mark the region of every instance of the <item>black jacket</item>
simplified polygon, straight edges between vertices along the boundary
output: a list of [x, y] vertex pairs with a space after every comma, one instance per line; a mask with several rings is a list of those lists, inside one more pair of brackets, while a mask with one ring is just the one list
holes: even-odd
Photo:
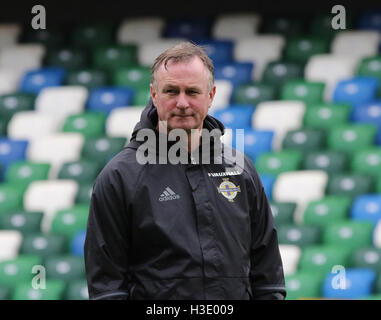
[[[157, 123], [157, 112], [151, 101], [142, 113], [141, 120], [136, 126], [130, 143], [106, 165], [95, 181], [92, 196], [85, 245], [85, 261], [90, 299], [284, 299], [285, 289], [283, 270], [271, 210], [259, 177], [251, 161], [246, 156], [242, 174], [235, 172], [230, 160], [223, 154], [223, 164], [139, 164], [135, 156], [142, 142], [136, 141], [136, 133], [143, 128], [154, 129]], [[204, 128], [211, 130], [215, 128], [223, 129], [223, 125], [209, 114], [204, 121]], [[230, 193], [225, 191], [226, 185], [236, 189], [235, 198], [228, 200]]]

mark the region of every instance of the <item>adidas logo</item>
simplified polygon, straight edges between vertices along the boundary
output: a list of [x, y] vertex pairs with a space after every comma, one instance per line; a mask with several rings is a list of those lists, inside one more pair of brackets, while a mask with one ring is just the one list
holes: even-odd
[[180, 198], [180, 196], [173, 191], [173, 190], [168, 187], [167, 186], [161, 195], [160, 194], [159, 201], [164, 201], [175, 200]]

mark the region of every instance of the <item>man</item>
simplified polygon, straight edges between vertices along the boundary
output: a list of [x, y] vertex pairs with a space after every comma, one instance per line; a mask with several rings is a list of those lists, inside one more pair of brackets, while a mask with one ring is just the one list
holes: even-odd
[[[259, 177], [251, 161], [245, 158], [242, 164], [233, 163], [234, 158], [225, 149], [217, 148], [218, 140], [210, 139], [204, 134], [215, 130], [223, 132], [223, 124], [207, 114], [215, 94], [213, 65], [203, 49], [186, 41], [167, 50], [157, 58], [152, 68], [151, 91], [152, 98], [142, 113], [140, 122], [136, 126], [129, 144], [104, 167], [94, 184], [85, 245], [85, 259], [90, 299], [284, 299], [285, 291], [283, 270], [271, 210]], [[183, 156], [180, 163], [174, 164], [168, 151], [181, 140], [169, 138], [177, 130], [184, 130], [187, 140], [176, 150], [181, 153], [186, 150], [185, 164]], [[154, 143], [143, 140], [140, 134], [145, 131], [152, 132], [155, 139]], [[153, 155], [150, 161], [142, 161], [147, 153]], [[205, 150], [210, 150], [210, 156], [205, 156]]]

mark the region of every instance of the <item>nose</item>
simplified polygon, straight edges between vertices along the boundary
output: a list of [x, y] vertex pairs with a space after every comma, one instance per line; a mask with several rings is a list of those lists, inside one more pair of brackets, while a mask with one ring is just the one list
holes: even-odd
[[181, 92], [178, 96], [176, 107], [181, 108], [185, 108], [189, 107], [189, 106], [188, 100], [185, 93]]

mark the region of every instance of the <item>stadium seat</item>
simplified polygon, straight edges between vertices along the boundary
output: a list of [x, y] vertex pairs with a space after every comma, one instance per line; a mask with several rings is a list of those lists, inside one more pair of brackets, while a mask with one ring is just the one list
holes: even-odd
[[350, 120], [351, 109], [350, 105], [342, 104], [324, 103], [310, 106], [307, 108], [304, 117], [304, 123], [305, 127], [311, 128], [324, 129], [328, 129], [336, 127], [343, 124], [348, 124]]
[[62, 179], [75, 180], [78, 184], [83, 183], [89, 183], [93, 182], [100, 171], [100, 167], [96, 160], [86, 160], [82, 159], [78, 161], [68, 162], [64, 163], [59, 171], [58, 175], [58, 179]]
[[372, 77], [354, 77], [349, 79], [339, 81], [336, 86], [334, 91], [333, 98], [333, 103], [346, 103], [350, 104], [355, 108], [365, 103], [373, 101], [376, 97], [377, 91], [380, 84], [380, 80], [376, 78]]
[[39, 94], [42, 89], [49, 87], [61, 86], [63, 83], [66, 76], [66, 70], [62, 68], [54, 67], [45, 67], [43, 68], [30, 70], [25, 73], [22, 79], [19, 87], [21, 91], [34, 94]]
[[84, 257], [84, 246], [86, 235], [86, 230], [84, 229], [76, 232], [71, 239], [70, 248], [70, 253], [73, 255]]
[[98, 137], [105, 134], [105, 125], [107, 117], [104, 113], [98, 112], [87, 112], [89, 111], [83, 113], [72, 115], [67, 116], [63, 124], [62, 128], [62, 132], [74, 132], [82, 134], [86, 138]]
[[[304, 76], [303, 75], [304, 70], [303, 69], [303, 65], [299, 63], [295, 62], [290, 62], [280, 60], [274, 61], [268, 63], [263, 72], [262, 78], [261, 78], [263, 82], [271, 84], [277, 87], [280, 92], [283, 85], [292, 80], [302, 80]], [[284, 96], [282, 92], [282, 99]], [[300, 100], [299, 98], [293, 100]]]
[[11, 296], [11, 291], [13, 291], [9, 288], [5, 287], [0, 287], [0, 300], [10, 300]]
[[20, 24], [14, 23], [1, 23], [0, 26], [0, 48], [9, 47], [16, 44], [18, 41], [21, 34], [22, 28]]
[[355, 268], [357, 269], [349, 269], [345, 270], [345, 274], [340, 275], [338, 274], [328, 274], [325, 279], [323, 287], [323, 297], [330, 299], [358, 299], [371, 294], [373, 284], [375, 280], [376, 274], [373, 270], [367, 269]]
[[227, 64], [233, 62], [233, 51], [234, 45], [233, 41], [230, 40], [205, 39], [197, 41], [198, 45], [202, 46], [209, 57], [213, 62], [214, 66], [219, 65]]
[[145, 106], [147, 105], [149, 100], [151, 97], [150, 87], [140, 87], [142, 88], [137, 88], [135, 91], [135, 93], [133, 101], [133, 105], [136, 106]]
[[351, 166], [353, 172], [364, 173], [364, 174], [375, 175], [379, 174], [381, 171], [381, 147], [371, 147], [373, 148], [365, 149], [361, 150], [355, 153], [352, 159]]
[[124, 87], [116, 87], [110, 86], [108, 87], [100, 87], [96, 88], [91, 91], [88, 99], [87, 106], [88, 110], [93, 112], [95, 111], [102, 112], [108, 115], [113, 109], [120, 107], [128, 106], [132, 105], [133, 98], [134, 94], [134, 90], [132, 88]]
[[308, 225], [300, 226], [293, 224], [288, 225], [282, 225], [277, 228], [278, 234], [278, 238], [279, 244], [295, 245], [301, 248], [312, 245], [320, 243], [321, 233], [321, 227], [317, 226]]
[[271, 34], [280, 34], [286, 37], [296, 36], [300, 34], [303, 28], [302, 23], [299, 19], [286, 17], [287, 16], [275, 16], [273, 17], [268, 17], [265, 19], [261, 29], [262, 32], [266, 34], [270, 33]]
[[12, 139], [23, 139], [29, 141], [33, 139], [37, 139], [41, 137], [59, 132], [61, 124], [60, 119], [56, 117], [52, 114], [48, 114], [36, 111], [21, 111], [16, 113], [9, 122], [7, 127], [8, 137]]
[[233, 91], [233, 84], [228, 80], [215, 80], [216, 92], [214, 99], [210, 108], [209, 111], [211, 113], [219, 109], [223, 109], [229, 106], [230, 104], [231, 98]]
[[381, 221], [381, 194], [368, 194], [366, 195], [361, 195], [355, 198], [351, 210], [351, 216], [353, 220], [364, 221], [368, 221], [372, 222], [376, 225], [378, 221]]
[[272, 199], [273, 188], [276, 178], [275, 176], [268, 174], [260, 174], [260, 178], [266, 195], [269, 201], [273, 200]]
[[317, 225], [323, 227], [336, 222], [342, 222], [348, 219], [351, 202], [351, 198], [346, 196], [326, 196], [321, 199], [309, 202], [304, 212], [303, 217], [303, 224], [308, 225]]
[[237, 129], [243, 129], [245, 130], [251, 128], [251, 120], [252, 116], [255, 111], [254, 107], [248, 106], [235, 106], [233, 105], [221, 110], [216, 110], [213, 114], [213, 116], [222, 122], [226, 128]]
[[48, 50], [51, 48], [56, 48], [63, 45], [66, 39], [63, 31], [61, 28], [53, 27], [43, 29], [37, 29], [31, 28], [25, 29], [20, 39], [21, 43], [35, 43], [42, 44]]
[[263, 72], [268, 64], [272, 61], [276, 61], [280, 59], [282, 55], [282, 51], [285, 44], [285, 40], [283, 36], [279, 35], [270, 35], [258, 34], [254, 36], [246, 37], [236, 40], [234, 48], [234, 59], [237, 61], [243, 61], [241, 62], [249, 61], [254, 63], [254, 70], [253, 80], [257, 81], [262, 79]]
[[16, 161], [11, 164], [8, 168], [5, 174], [5, 180], [9, 183], [14, 184], [18, 184], [27, 185], [32, 182], [38, 180], [47, 180], [49, 176], [50, 165], [46, 163], [41, 163], [25, 161]]
[[88, 216], [89, 212], [89, 206], [85, 205], [77, 205], [68, 209], [58, 210], [55, 214], [52, 221], [50, 232], [53, 234], [60, 234], [66, 236], [71, 241], [74, 236], [81, 230], [86, 229]]
[[231, 82], [234, 87], [238, 85], [247, 83], [252, 82], [253, 78], [252, 77], [254, 66], [254, 64], [250, 62], [234, 62], [229, 64], [219, 65], [215, 67], [215, 80], [227, 80]]
[[144, 88], [149, 90], [150, 84], [151, 72], [150, 68], [146, 67], [138, 66], [134, 66], [132, 67], [128, 67], [120, 68], [114, 72], [113, 79], [113, 84], [121, 87], [126, 86], [134, 88], [136, 90]]
[[93, 68], [98, 69], [102, 69], [111, 72], [120, 68], [123, 68], [135, 65], [137, 64], [137, 46], [134, 44], [126, 44], [122, 45], [115, 45], [101, 46], [97, 46], [92, 54], [92, 64]]
[[43, 212], [29, 212], [21, 210], [17, 211], [7, 212], [1, 215], [0, 216], [0, 229], [11, 230], [15, 230], [20, 231], [23, 235], [36, 233], [40, 232], [41, 227], [41, 223], [43, 216]]
[[377, 55], [370, 57], [366, 57], [360, 60], [356, 70], [356, 74], [357, 76], [374, 77], [381, 79], [381, 55]]
[[275, 100], [277, 97], [275, 87], [271, 85], [259, 82], [253, 82], [253, 83], [238, 85], [235, 89], [233, 93], [232, 100], [233, 103], [242, 104], [249, 104], [254, 106], [261, 102]]
[[151, 16], [153, 17], [130, 17], [122, 21], [116, 32], [116, 39], [118, 44], [136, 43], [140, 45], [142, 43], [157, 40], [161, 38], [165, 25], [165, 19], [162, 17]]
[[374, 182], [371, 176], [357, 173], [332, 173], [329, 178], [326, 191], [327, 195], [345, 195], [353, 197], [363, 194], [372, 193], [374, 189]]
[[310, 82], [302, 80], [288, 80], [283, 86], [281, 90], [281, 100], [300, 100], [304, 102], [308, 106], [319, 103], [323, 102], [323, 97], [325, 85], [323, 82]]
[[[381, 221], [379, 221], [375, 227], [373, 235], [373, 245], [378, 248], [381, 248]], [[381, 291], [380, 292], [381, 294]]]
[[48, 278], [66, 281], [84, 278], [85, 274], [84, 262], [82, 257], [73, 256], [63, 254], [65, 255], [61, 255], [49, 256], [45, 258], [46, 273]]
[[358, 28], [361, 30], [376, 30], [381, 31], [381, 12], [378, 10], [368, 10], [366, 11], [361, 13], [361, 14], [358, 19]]
[[[337, 30], [332, 27], [332, 14], [327, 12], [328, 13], [323, 13], [315, 14], [312, 18], [309, 24], [309, 30], [313, 35], [321, 37], [327, 37], [328, 39], [332, 39], [336, 33], [342, 29]], [[346, 13], [346, 18], [345, 20], [347, 29], [354, 29], [354, 20], [349, 9]]]
[[93, 187], [93, 183], [88, 183], [84, 184], [80, 184], [79, 187], [75, 201], [75, 204], [78, 205], [85, 205], [83, 204], [89, 205], [90, 203]]
[[354, 109], [352, 114], [353, 122], [366, 123], [370, 123], [378, 125], [378, 128], [380, 132], [381, 124], [381, 101], [378, 101], [374, 102], [366, 103]]
[[353, 250], [360, 247], [365, 246], [371, 245], [372, 235], [374, 226], [373, 223], [365, 221], [360, 221], [348, 220], [350, 221], [339, 222], [335, 222], [328, 225], [324, 228], [323, 237], [323, 243], [327, 245], [342, 245], [352, 249]]
[[72, 207], [74, 205], [75, 199], [78, 189], [77, 183], [73, 180], [49, 180], [47, 181], [36, 181], [31, 183], [25, 193], [24, 198], [24, 209], [30, 211], [40, 211], [44, 212], [44, 216], [41, 227], [43, 232], [49, 230], [52, 219], [56, 213], [57, 210], [61, 210]]
[[100, 70], [85, 68], [83, 69], [73, 70], [69, 70], [67, 74], [65, 84], [71, 86], [83, 86], [90, 90], [97, 87], [101, 87], [105, 86], [109, 84], [109, 77], [107, 72], [103, 70]]
[[23, 196], [25, 187], [22, 184], [21, 186], [16, 184], [4, 183], [0, 183], [0, 214], [14, 210], [22, 209], [23, 205]]
[[64, 281], [47, 279], [45, 282], [45, 289], [34, 288], [28, 283], [21, 283], [16, 286], [12, 295], [12, 300], [63, 300], [66, 285]]
[[377, 272], [380, 270], [381, 266], [381, 249], [372, 247], [373, 246], [368, 246], [370, 247], [365, 247], [359, 248], [352, 252], [352, 253], [350, 257], [350, 263], [351, 267], [356, 268], [369, 268], [374, 270]]
[[279, 249], [282, 261], [284, 274], [286, 276], [291, 275], [295, 273], [297, 269], [301, 253], [301, 250], [299, 246], [293, 245], [280, 244]]
[[296, 203], [290, 202], [277, 202], [273, 201], [269, 204], [271, 205], [271, 210], [274, 218], [275, 224], [278, 227], [282, 225], [289, 225], [293, 223], [293, 218], [296, 207]]
[[50, 256], [58, 255], [63, 254], [67, 252], [68, 243], [68, 239], [63, 235], [51, 234], [44, 234], [40, 232], [36, 232], [38, 233], [25, 234], [20, 248], [20, 255], [34, 255], [43, 258]]
[[27, 151], [27, 160], [35, 162], [41, 162], [51, 164], [51, 169], [49, 173], [49, 178], [52, 179], [56, 178], [59, 170], [64, 162], [75, 161], [79, 160], [84, 141], [84, 137], [79, 133], [65, 132], [67, 133], [59, 133], [42, 137], [36, 140], [32, 140], [29, 145]]
[[302, 152], [307, 152], [313, 150], [317, 150], [324, 149], [326, 143], [326, 139], [325, 134], [323, 130], [315, 129], [298, 129], [296, 130], [291, 130], [287, 132], [282, 142], [282, 148], [289, 150], [298, 150]]
[[111, 44], [114, 40], [113, 34], [112, 25], [103, 24], [99, 23], [95, 23], [91, 24], [83, 24], [74, 28], [74, 29], [70, 34], [70, 41], [72, 45], [79, 47], [84, 47], [93, 48], [98, 46], [107, 45]]
[[88, 288], [86, 279], [81, 279], [79, 280], [75, 280], [71, 281], [67, 284], [67, 288], [65, 298], [67, 300], [87, 300], [89, 299]]
[[287, 292], [286, 300], [311, 299], [315, 299], [321, 297], [321, 288], [322, 282], [321, 278], [316, 276], [316, 273], [306, 272], [298, 272], [294, 274], [285, 277], [286, 288]]
[[287, 40], [284, 50], [284, 58], [288, 61], [293, 61], [302, 63], [306, 63], [313, 55], [328, 53], [329, 51], [329, 40], [321, 37], [313, 36], [295, 36]]
[[190, 18], [169, 18], [166, 22], [165, 28], [163, 34], [164, 38], [184, 38], [192, 41], [196, 41], [199, 39], [206, 39], [210, 38], [211, 34], [211, 20], [207, 18], [203, 17], [194, 17]]
[[227, 13], [217, 16], [212, 27], [212, 37], [215, 39], [222, 39], [237, 40], [241, 38], [245, 38], [254, 36], [257, 33], [259, 25], [261, 21], [261, 17], [254, 13], [234, 13], [226, 14]]
[[332, 150], [343, 151], [352, 154], [361, 150], [366, 149], [370, 147], [374, 144], [376, 138], [377, 128], [375, 125], [369, 124], [354, 124], [350, 123], [346, 125], [341, 125], [336, 127], [332, 129], [328, 135], [327, 141], [328, 147]]
[[5, 94], [9, 94], [14, 92], [17, 91], [18, 87], [19, 87], [20, 75], [19, 75], [11, 70], [1, 70], [0, 68], [0, 93], [1, 95]]
[[25, 140], [11, 139], [4, 137], [0, 137], [0, 165], [2, 170], [0, 173], [0, 182], [3, 178], [3, 176], [7, 169], [9, 165], [16, 161], [25, 160], [26, 156], [26, 152], [29, 145], [28, 141]]
[[46, 55], [44, 59], [47, 66], [54, 67], [59, 67], [64, 68], [67, 70], [74, 70], [78, 69], [83, 68], [89, 65], [88, 57], [86, 51], [79, 48], [65, 47], [60, 48], [48, 50]]
[[35, 95], [21, 92], [13, 92], [15, 93], [5, 94], [0, 96], [0, 117], [8, 122], [12, 118], [14, 114], [23, 111], [34, 110]]
[[3, 261], [15, 258], [18, 256], [19, 249], [22, 241], [23, 237], [20, 231], [14, 230], [0, 230], [0, 264], [2, 260]]
[[106, 135], [109, 137], [122, 137], [130, 139], [134, 128], [136, 124], [140, 121], [141, 114], [144, 108], [145, 107], [119, 107], [112, 110], [107, 119], [106, 124]]
[[259, 155], [256, 161], [256, 168], [260, 174], [268, 174], [276, 176], [283, 172], [294, 171], [299, 169], [302, 158], [301, 152], [294, 150], [281, 150], [283, 151], [271, 152], [263, 153]]
[[275, 151], [281, 149], [281, 145], [285, 135], [290, 130], [296, 130], [303, 126], [303, 118], [305, 110], [305, 106], [303, 102], [299, 101], [266, 101], [258, 104], [252, 118], [252, 127], [257, 130], [269, 130], [274, 131], [274, 136], [273, 147]]
[[303, 159], [302, 165], [302, 169], [307, 170], [323, 170], [329, 173], [336, 173], [345, 172], [348, 170], [350, 161], [349, 156], [344, 152], [327, 150], [329, 151], [310, 151], [306, 153]]

